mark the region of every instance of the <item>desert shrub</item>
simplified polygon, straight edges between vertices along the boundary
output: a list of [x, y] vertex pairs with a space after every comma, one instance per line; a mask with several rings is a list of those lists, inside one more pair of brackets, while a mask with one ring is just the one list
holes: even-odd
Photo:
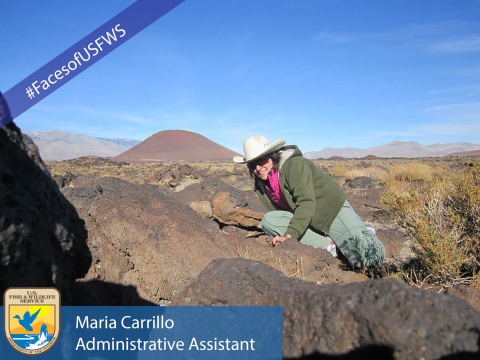
[[353, 179], [357, 177], [366, 176], [365, 173], [364, 169], [350, 169], [345, 173], [345, 177], [349, 179]]
[[364, 176], [366, 176], [379, 180], [385, 180], [388, 178], [388, 174], [387, 170], [384, 169], [379, 167], [373, 166], [371, 166], [364, 169]]
[[416, 188], [411, 183], [405, 182], [401, 182], [390, 179], [386, 182], [387, 189], [382, 193], [382, 202], [395, 220], [401, 225], [407, 229], [410, 233], [414, 233], [414, 226], [417, 222], [419, 215], [418, 216], [419, 211], [422, 207], [422, 202]]
[[349, 170], [346, 166], [342, 166], [338, 165], [337, 166], [333, 166], [329, 171], [330, 175], [337, 177], [345, 177], [348, 170]]
[[372, 166], [364, 168], [360, 168], [354, 167], [354, 168], [341, 165], [337, 165], [330, 168], [329, 172], [332, 176], [341, 177], [352, 179], [357, 177], [364, 176], [370, 177], [376, 179], [382, 180], [387, 178], [388, 172], [381, 168]]
[[462, 215], [465, 231], [467, 235], [478, 238], [480, 235], [480, 162], [473, 163], [454, 180], [456, 190], [457, 191], [450, 196], [450, 206]]
[[433, 172], [430, 165], [417, 162], [412, 162], [408, 164], [398, 164], [394, 165], [389, 168], [389, 178], [399, 181], [412, 181], [431, 180]]
[[477, 274], [474, 278], [471, 283], [471, 285], [473, 288], [480, 289], [480, 273], [477, 273]]
[[432, 176], [434, 177], [447, 178], [452, 176], [452, 171], [448, 169], [443, 166], [437, 166], [439, 165], [432, 167]]
[[424, 177], [422, 183], [412, 183], [414, 178], [405, 176], [391, 177], [387, 183], [387, 189], [382, 196], [382, 201], [386, 208], [397, 221], [408, 230], [411, 235], [419, 242], [415, 250], [420, 275], [417, 280], [449, 286], [461, 283], [468, 284], [474, 280], [478, 282], [478, 274], [480, 267], [480, 164], [476, 163], [461, 171], [456, 177], [436, 175], [430, 178]]

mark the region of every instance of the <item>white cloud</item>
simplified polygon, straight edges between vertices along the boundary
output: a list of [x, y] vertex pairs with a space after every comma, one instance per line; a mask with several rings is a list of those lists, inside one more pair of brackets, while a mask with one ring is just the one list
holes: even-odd
[[480, 52], [480, 35], [468, 35], [462, 38], [452, 39], [436, 43], [429, 46], [429, 50], [440, 53], [455, 53], [476, 52]]
[[478, 24], [474, 23], [466, 22], [445, 21], [436, 23], [415, 24], [398, 28], [385, 29], [380, 32], [348, 33], [321, 31], [313, 40], [328, 44], [347, 44], [355, 43], [355, 45], [371, 48], [390, 49], [388, 50], [397, 49], [404, 51], [408, 49], [422, 50], [428, 52], [446, 54], [472, 52], [480, 51], [480, 35], [478, 35]]
[[428, 108], [423, 111], [426, 112], [438, 112], [443, 111], [458, 110], [458, 109], [475, 111], [480, 110], [480, 103], [462, 103], [460, 104], [453, 104], [437, 106]]
[[441, 94], [456, 93], [467, 92], [471, 94], [475, 94], [479, 92], [480, 90], [480, 85], [469, 85], [467, 86], [460, 86], [454, 87], [435, 90], [425, 92], [427, 93], [425, 94]]

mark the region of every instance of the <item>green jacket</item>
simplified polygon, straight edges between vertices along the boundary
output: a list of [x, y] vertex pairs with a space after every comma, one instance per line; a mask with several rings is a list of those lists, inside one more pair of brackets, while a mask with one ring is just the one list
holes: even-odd
[[[291, 145], [282, 148], [279, 174], [280, 188], [294, 213], [284, 236], [288, 234], [298, 240], [306, 231], [310, 227], [324, 234], [328, 234], [333, 221], [340, 211], [346, 199], [346, 195], [336, 181], [317, 167], [311, 160], [304, 158], [297, 146]], [[255, 190], [266, 210], [271, 211], [279, 209], [268, 198], [264, 189], [264, 181], [256, 177]]]

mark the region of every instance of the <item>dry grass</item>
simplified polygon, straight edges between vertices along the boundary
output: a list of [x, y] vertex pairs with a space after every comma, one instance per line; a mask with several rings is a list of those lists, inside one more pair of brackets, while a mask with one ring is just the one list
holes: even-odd
[[473, 279], [471, 283], [471, 287], [473, 288], [480, 289], [480, 273], [477, 273], [477, 274]]
[[364, 176], [373, 178], [379, 180], [385, 180], [388, 176], [388, 172], [384, 168], [375, 166], [361, 167], [355, 167], [353, 168], [342, 165], [337, 165], [332, 167], [332, 168], [328, 170], [329, 174], [335, 177], [339, 177], [349, 179], [353, 179], [357, 177], [361, 177]]
[[433, 176], [433, 172], [432, 167], [428, 164], [417, 162], [412, 162], [408, 164], [400, 164], [391, 166], [388, 171], [388, 180], [407, 181], [420, 181], [431, 180]]
[[425, 164], [412, 163], [412, 168], [395, 166], [387, 182], [387, 189], [382, 196], [382, 201], [394, 219], [408, 230], [411, 235], [418, 241], [418, 246], [414, 249], [418, 261], [415, 265], [417, 271], [415, 277], [412, 281], [424, 282], [446, 286], [451, 286], [461, 284], [477, 284], [480, 265], [480, 162], [472, 163], [457, 171], [453, 177], [450, 172], [442, 171], [435, 171]]
[[272, 252], [269, 253], [268, 259], [265, 258], [265, 254], [260, 255], [251, 252], [249, 247], [246, 245], [240, 245], [236, 239], [235, 244], [235, 252], [239, 257], [247, 259], [256, 261], [260, 261], [268, 264], [274, 268], [282, 272], [285, 276], [305, 280], [305, 270], [304, 261], [301, 256], [295, 259], [295, 265], [286, 260], [282, 260], [282, 258], [276, 255]]

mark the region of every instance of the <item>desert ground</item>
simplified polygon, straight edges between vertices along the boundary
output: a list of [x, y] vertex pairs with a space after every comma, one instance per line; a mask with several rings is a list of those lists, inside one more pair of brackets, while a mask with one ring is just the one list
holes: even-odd
[[374, 226], [386, 249], [385, 264], [375, 269], [353, 269], [341, 258], [334, 258], [328, 251], [303, 245], [297, 241], [287, 241], [274, 248], [258, 226], [264, 212], [252, 190], [252, 181], [244, 166], [226, 162], [184, 162], [130, 163], [99, 157], [86, 157], [45, 164], [35, 144], [11, 122], [0, 131], [1, 224], [2, 266], [0, 283], [2, 287], [55, 287], [62, 293], [62, 305], [139, 306], [281, 306], [283, 314], [283, 356], [287, 359], [312, 358], [359, 359], [478, 359], [480, 321], [479, 302], [480, 164], [477, 158], [407, 159], [378, 159], [371, 156], [356, 160], [334, 159], [317, 161], [317, 165], [336, 179], [345, 190], [348, 199], [365, 223]]
[[[363, 159], [347, 159], [339, 158], [315, 160], [316, 165], [335, 178], [347, 193], [347, 198], [366, 224], [374, 226], [387, 251], [387, 257], [383, 266], [377, 269], [349, 269], [347, 264], [341, 260], [332, 258], [324, 250], [312, 249], [300, 244], [292, 244], [281, 249], [273, 248], [257, 226], [263, 210], [251, 191], [252, 183], [245, 166], [226, 162], [166, 162], [146, 164], [131, 164], [98, 157], [85, 157], [71, 160], [47, 163], [48, 169], [66, 197], [75, 207], [86, 223], [94, 263], [83, 282], [94, 279], [136, 285], [141, 297], [156, 303], [169, 304], [211, 259], [239, 257], [263, 262], [281, 271], [286, 275], [317, 284], [337, 283], [344, 284], [378, 278], [394, 278], [416, 288], [457, 296], [469, 302], [475, 309], [480, 310], [480, 288], [476, 269], [468, 276], [459, 276], [452, 281], [433, 280], [418, 262], [418, 241], [408, 226], [385, 205], [384, 194], [394, 179], [418, 186], [439, 176], [454, 177], [477, 162], [479, 157], [393, 158], [378, 158], [371, 156]], [[142, 247], [143, 251], [167, 251], [169, 259], [161, 259], [153, 268], [167, 274], [162, 286], [153, 287], [149, 278], [152, 268], [140, 269], [138, 262], [153, 263], [149, 257], [132, 255], [136, 243], [143, 243], [142, 235], [162, 242], [163, 237], [175, 236], [177, 241], [155, 249], [155, 243]], [[162, 208], [163, 213], [151, 217], [158, 204], [148, 202], [153, 194], [162, 195], [161, 202], [171, 202], [174, 208]], [[181, 258], [186, 251], [180, 247], [192, 242], [199, 243], [190, 250], [198, 256]], [[134, 214], [123, 209], [133, 202], [140, 219], [129, 220]], [[118, 258], [112, 257], [105, 242], [110, 243], [115, 252], [124, 253]], [[148, 187], [145, 200], [139, 195], [140, 187]], [[215, 236], [214, 244], [203, 238]], [[101, 212], [116, 213], [115, 217], [107, 215]], [[163, 231], [154, 227], [169, 228]], [[207, 252], [204, 247], [213, 247]], [[168, 251], [161, 247], [168, 246]]]

